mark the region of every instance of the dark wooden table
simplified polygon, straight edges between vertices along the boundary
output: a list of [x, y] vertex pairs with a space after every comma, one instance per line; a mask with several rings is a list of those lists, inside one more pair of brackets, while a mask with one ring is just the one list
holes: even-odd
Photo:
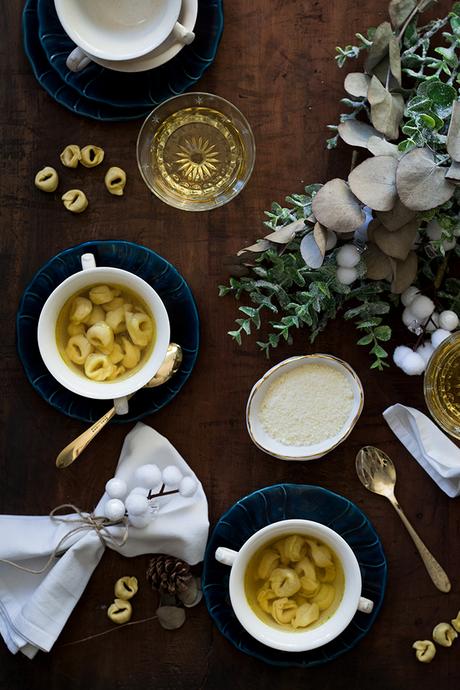
[[[127, 561], [108, 550], [53, 650], [30, 661], [20, 654], [13, 656], [0, 643], [0, 686], [2, 690], [64, 689], [119, 690], [154, 687], [158, 690], [234, 688], [261, 690], [302, 686], [330, 689], [432, 689], [440, 678], [445, 685], [460, 678], [459, 649], [441, 650], [429, 667], [417, 663], [410, 646], [415, 639], [430, 637], [434, 623], [453, 617], [460, 607], [460, 506], [443, 494], [394, 437], [380, 416], [387, 406], [398, 401], [424, 409], [421, 377], [408, 378], [393, 367], [382, 374], [369, 370], [368, 357], [355, 344], [354, 330], [336, 322], [310, 347], [305, 333], [298, 332], [293, 347], [277, 350], [273, 363], [298, 352], [326, 351], [347, 359], [362, 378], [366, 395], [364, 413], [349, 439], [325, 459], [304, 464], [283, 463], [261, 453], [251, 444], [244, 423], [245, 400], [252, 385], [268, 366], [250, 338], [239, 348], [227, 335], [237, 311], [232, 298], [218, 299], [216, 286], [226, 278], [223, 257], [260, 236], [263, 209], [306, 184], [346, 174], [350, 161], [344, 147], [335, 152], [325, 151], [326, 124], [337, 120], [344, 73], [335, 68], [334, 46], [352, 41], [353, 34], [386, 19], [386, 4], [377, 0], [324, 2], [317, 0], [235, 0], [225, 4], [225, 30], [216, 61], [199, 85], [202, 90], [218, 93], [239, 106], [253, 126], [257, 144], [257, 164], [248, 188], [231, 203], [210, 213], [188, 214], [163, 205], [146, 189], [136, 170], [135, 143], [140, 122], [101, 124], [75, 116], [52, 101], [35, 80], [22, 48], [20, 26], [21, 2], [4, 3], [1, 15], [1, 221], [0, 321], [1, 383], [0, 513], [43, 514], [66, 500], [91, 509], [98, 499], [106, 479], [112, 475], [124, 437], [130, 427], [119, 425], [106, 429], [72, 468], [59, 472], [54, 465], [56, 453], [83, 429], [83, 424], [60, 415], [37, 396], [25, 377], [15, 349], [15, 314], [22, 291], [38, 267], [61, 249], [89, 239], [124, 238], [149, 246], [174, 263], [190, 283], [200, 310], [202, 345], [196, 370], [178, 398], [160, 413], [144, 420], [169, 438], [197, 472], [208, 495], [211, 524], [238, 498], [257, 488], [283, 481], [317, 484], [346, 495], [366, 511], [381, 535], [390, 567], [385, 604], [370, 634], [354, 649], [328, 665], [308, 671], [271, 668], [236, 651], [216, 630], [203, 604], [191, 611], [181, 631], [166, 632], [153, 622], [118, 630], [89, 642], [68, 644], [111, 627], [105, 615], [115, 578], [129, 572], [138, 576], [142, 587], [136, 602], [135, 619], [154, 615], [155, 598], [144, 583], [146, 556]], [[114, 200], [101, 188], [100, 171], [60, 171], [65, 184], [83, 179], [92, 204], [82, 216], [72, 216], [54, 199], [33, 187], [34, 172], [46, 164], [57, 164], [59, 151], [69, 142], [96, 143], [106, 150], [107, 164], [121, 164], [129, 174], [126, 196]], [[397, 516], [383, 499], [365, 492], [354, 474], [355, 452], [367, 442], [381, 447], [395, 459], [398, 473], [398, 495], [411, 520], [450, 575], [454, 588], [448, 596], [436, 592]], [[441, 1], [437, 11], [448, 10], [448, 2]]]

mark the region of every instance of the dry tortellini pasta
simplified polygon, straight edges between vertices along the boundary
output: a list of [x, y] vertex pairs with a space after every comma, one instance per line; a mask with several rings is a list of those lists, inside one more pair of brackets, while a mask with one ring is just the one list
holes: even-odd
[[441, 646], [448, 647], [452, 646], [452, 644], [455, 638], [458, 637], [458, 632], [448, 623], [442, 622], [437, 624], [433, 630], [432, 636], [434, 641]]
[[75, 189], [71, 189], [64, 193], [61, 198], [63, 202], [66, 209], [73, 213], [81, 213], [87, 208], [88, 204], [88, 200], [85, 194], [82, 190]]
[[258, 614], [268, 614], [276, 624], [288, 629], [302, 630], [328, 616], [335, 610], [343, 593], [343, 572], [337, 559], [329, 547], [315, 539], [294, 534], [286, 537], [258, 551], [249, 563], [245, 580], [248, 599]]
[[126, 184], [126, 174], [124, 170], [115, 166], [108, 169], [104, 179], [105, 185], [108, 191], [113, 195], [121, 196], [124, 192], [124, 188]]
[[416, 656], [417, 660], [423, 663], [430, 663], [434, 657], [436, 653], [436, 649], [434, 643], [430, 640], [419, 640], [414, 642], [412, 646], [416, 651]]
[[[93, 381], [113, 381], [123, 376], [129, 375], [142, 361], [143, 356], [147, 355], [155, 337], [155, 329], [153, 317], [147, 313], [147, 308], [134, 293], [126, 289], [104, 284], [92, 286], [70, 299], [64, 306], [58, 319], [57, 332], [58, 346], [65, 360], [79, 368], [80, 372]], [[108, 305], [114, 309], [105, 309]], [[275, 559], [280, 560], [275, 552]]]
[[116, 598], [114, 602], [110, 605], [107, 611], [108, 616], [111, 621], [117, 624], [122, 624], [127, 622], [130, 620], [132, 613], [132, 606], [130, 601], [124, 599]]
[[55, 191], [58, 187], [59, 179], [57, 171], [52, 167], [46, 166], [37, 173], [35, 177], [35, 186], [42, 191], [50, 193]]
[[94, 167], [98, 165], [103, 162], [104, 156], [104, 150], [97, 146], [91, 144], [86, 146], [81, 149], [81, 156], [80, 160], [81, 164], [85, 167], [90, 168]]
[[66, 167], [71, 168], [76, 168], [81, 158], [81, 151], [79, 146], [75, 144], [67, 145], [60, 155], [60, 159], [62, 164]]

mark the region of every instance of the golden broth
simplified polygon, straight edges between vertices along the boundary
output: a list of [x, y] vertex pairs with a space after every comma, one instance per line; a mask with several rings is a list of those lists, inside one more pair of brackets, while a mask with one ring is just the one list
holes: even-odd
[[[249, 605], [257, 616], [266, 624], [279, 629], [302, 632], [321, 625], [333, 615], [342, 599], [344, 591], [344, 575], [342, 566], [334, 551], [322, 541], [307, 535], [294, 534], [273, 540], [259, 548], [249, 561], [245, 574], [245, 592]], [[319, 561], [323, 566], [317, 565]]]
[[[57, 318], [55, 335], [59, 352], [66, 365], [76, 373], [90, 379], [106, 383], [117, 382], [131, 376], [140, 369], [151, 354], [156, 338], [156, 324], [150, 309], [142, 298], [133, 291], [124, 286], [109, 284], [94, 284], [86, 287], [77, 292], [68, 299], [62, 308]], [[113, 368], [112, 374], [104, 378], [94, 378], [85, 372], [86, 358], [82, 364], [72, 361], [73, 350], [68, 346], [73, 333], [87, 337], [89, 328], [96, 323], [109, 321], [113, 327], [114, 320], [120, 322], [113, 332], [113, 347], [109, 345], [104, 349], [91, 344], [91, 354], [105, 355], [110, 361]], [[147, 344], [142, 347], [134, 343], [125, 321], [117, 319], [117, 310], [124, 309], [124, 305], [131, 305], [133, 314], [138, 317], [142, 314], [147, 316], [149, 320], [149, 339]], [[82, 319], [75, 320], [75, 306], [77, 298], [83, 298], [92, 302], [92, 312]], [[113, 295], [113, 299], [105, 303], [94, 304], [90, 298], [91, 290], [107, 287]], [[91, 317], [98, 320], [91, 324]], [[146, 338], [141, 332], [140, 339]], [[113, 302], [114, 309], [109, 309]], [[77, 353], [82, 351], [77, 349]], [[81, 333], [77, 334], [78, 329]]]

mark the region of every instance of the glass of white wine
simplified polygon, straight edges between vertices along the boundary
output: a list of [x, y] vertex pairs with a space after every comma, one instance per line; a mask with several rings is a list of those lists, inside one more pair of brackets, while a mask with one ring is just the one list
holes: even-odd
[[247, 120], [237, 108], [225, 99], [211, 94], [194, 92], [174, 97], [166, 101], [153, 110], [142, 125], [137, 142], [137, 159], [140, 172], [146, 184], [154, 194], [169, 205], [188, 211], [203, 211], [219, 207], [231, 200], [244, 188], [251, 175], [255, 160], [255, 145], [253, 133]]
[[441, 427], [456, 439], [460, 439], [460, 330], [452, 334], [438, 346], [430, 358], [424, 377], [424, 393], [427, 406], [432, 416]]

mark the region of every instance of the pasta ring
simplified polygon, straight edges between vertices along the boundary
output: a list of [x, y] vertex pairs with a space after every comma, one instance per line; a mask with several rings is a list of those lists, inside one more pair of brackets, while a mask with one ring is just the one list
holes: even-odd
[[68, 342], [66, 348], [66, 353], [70, 360], [76, 364], [83, 365], [87, 358], [94, 349], [88, 340], [84, 335], [80, 334], [71, 337]]
[[135, 313], [127, 311], [125, 314], [126, 326], [129, 334], [134, 344], [140, 347], [146, 347], [151, 341], [153, 337], [153, 325], [151, 319], [145, 314], [141, 312]]
[[71, 307], [70, 314], [69, 318], [71, 322], [78, 324], [83, 322], [90, 314], [92, 310], [92, 305], [91, 301], [86, 298], [82, 297], [76, 297], [73, 301]]
[[96, 166], [103, 162], [104, 156], [104, 150], [98, 146], [92, 145], [87, 145], [81, 149], [81, 157], [80, 161], [83, 166], [87, 168], [91, 168]]
[[436, 653], [436, 649], [434, 643], [430, 640], [419, 640], [413, 643], [412, 648], [416, 650], [416, 656], [417, 660], [423, 663], [430, 663], [434, 657]]
[[270, 576], [270, 586], [278, 597], [290, 597], [300, 590], [301, 584], [297, 574], [292, 568], [275, 568]]
[[88, 200], [85, 194], [82, 190], [75, 189], [71, 189], [64, 193], [61, 198], [64, 204], [65, 208], [71, 212], [76, 213], [81, 213], [87, 208], [88, 204]]
[[85, 373], [88, 378], [97, 381], [103, 381], [109, 379], [113, 372], [114, 366], [110, 361], [107, 355], [99, 353], [91, 353], [87, 358], [84, 364]]
[[114, 364], [118, 364], [123, 360], [124, 354], [123, 350], [118, 342], [115, 342], [112, 351], [109, 355], [109, 357], [110, 361]]
[[309, 603], [307, 602], [298, 607], [292, 620], [290, 621], [292, 626], [296, 629], [300, 627], [306, 627], [310, 625], [314, 622], [319, 619], [320, 611], [318, 605], [315, 603]]
[[453, 644], [454, 639], [458, 637], [458, 633], [450, 624], [443, 622], [437, 624], [433, 630], [432, 635], [434, 641], [440, 645], [444, 647], [449, 647]]
[[326, 568], [332, 566], [333, 564], [331, 551], [327, 546], [318, 544], [312, 539], [307, 540], [311, 550], [311, 556], [313, 561], [315, 565], [322, 568]]
[[291, 622], [296, 613], [298, 607], [296, 603], [292, 600], [286, 597], [274, 600], [272, 606], [272, 615], [276, 622], [282, 624], [286, 624]]
[[105, 317], [106, 323], [111, 327], [115, 334], [120, 334], [126, 330], [125, 313], [123, 307], [118, 308], [107, 312]]
[[89, 293], [89, 297], [92, 302], [97, 305], [102, 305], [111, 301], [116, 295], [117, 291], [112, 289], [107, 285], [98, 285], [90, 289]]
[[135, 367], [139, 363], [141, 354], [139, 348], [134, 345], [126, 338], [122, 336], [122, 347], [124, 351], [124, 356], [122, 362], [126, 368], [131, 369]]
[[272, 549], [266, 549], [262, 554], [258, 567], [257, 571], [257, 575], [259, 579], [267, 580], [270, 576], [272, 572], [279, 564], [280, 559], [279, 554]]
[[126, 174], [124, 170], [118, 167], [114, 166], [107, 171], [104, 179], [105, 185], [110, 194], [115, 195], [121, 196], [124, 192], [124, 188], [126, 184]]
[[100, 321], [91, 326], [87, 331], [86, 336], [90, 343], [104, 355], [108, 355], [112, 352], [114, 345], [114, 333], [108, 324], [104, 321]]
[[60, 155], [60, 159], [62, 164], [66, 167], [71, 168], [76, 168], [81, 158], [81, 151], [79, 146], [75, 144], [67, 145]]
[[272, 613], [272, 600], [276, 599], [276, 594], [266, 585], [264, 585], [257, 594], [257, 601], [261, 608], [266, 612], [270, 614]]
[[51, 166], [47, 166], [42, 169], [38, 171], [35, 177], [35, 186], [42, 191], [50, 193], [55, 191], [58, 187], [59, 179], [57, 171]]
[[84, 335], [85, 333], [85, 326], [81, 323], [70, 323], [67, 328], [67, 332], [69, 336], [74, 336], [82, 334]]
[[86, 325], [91, 326], [100, 321], [104, 321], [105, 317], [105, 313], [102, 307], [96, 305], [93, 307], [91, 312], [84, 322]]
[[313, 597], [313, 601], [317, 603], [320, 611], [325, 610], [329, 608], [333, 602], [335, 597], [335, 589], [332, 585], [324, 583], [320, 587], [319, 592]]

